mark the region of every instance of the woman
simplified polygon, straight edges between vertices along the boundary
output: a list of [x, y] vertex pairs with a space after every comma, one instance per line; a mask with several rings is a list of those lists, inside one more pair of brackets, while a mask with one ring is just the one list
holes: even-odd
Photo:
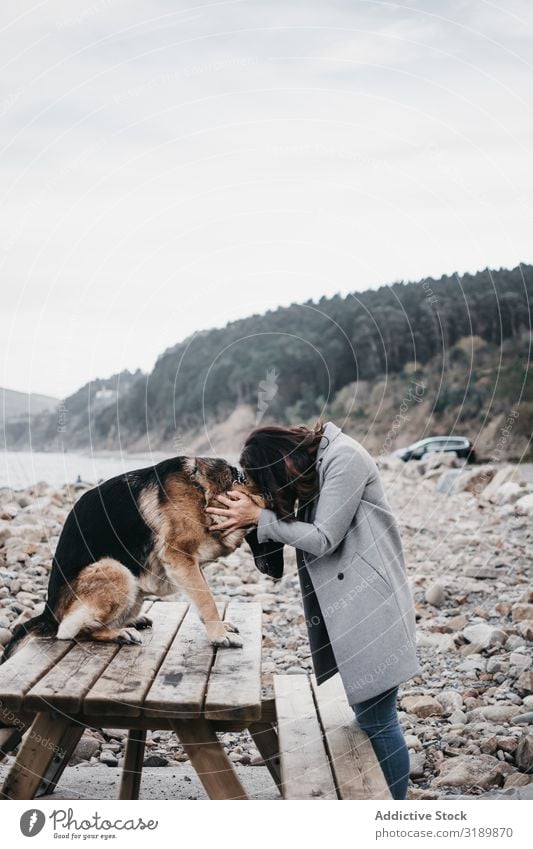
[[344, 433], [333, 422], [313, 428], [269, 426], [256, 428], [247, 437], [240, 459], [241, 467], [262, 492], [268, 494], [270, 507], [261, 509], [245, 494], [233, 491], [219, 499], [226, 507], [208, 510], [225, 518], [215, 529], [228, 531], [256, 524], [259, 543], [271, 540], [295, 547], [314, 669], [319, 685], [338, 671], [360, 726], [368, 733], [394, 799], [406, 798], [410, 760], [396, 710], [398, 686], [421, 670], [416, 653], [414, 604], [407, 580], [402, 545], [396, 520], [386, 499], [375, 462], [361, 444]]

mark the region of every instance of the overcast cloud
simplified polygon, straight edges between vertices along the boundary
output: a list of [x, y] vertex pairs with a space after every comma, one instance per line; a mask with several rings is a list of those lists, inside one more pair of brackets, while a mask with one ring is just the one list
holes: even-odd
[[2, 305], [0, 386], [64, 396], [94, 376], [106, 376], [125, 367], [151, 369], [157, 355], [196, 330], [295, 301], [373, 287], [393, 281], [532, 261], [532, 7], [526, 0], [491, 2], [429, 0], [409, 3], [246, 0], [189, 4], [175, 0], [102, 0], [95, 2], [11, 2], [2, 3], [0, 30], [0, 138]]

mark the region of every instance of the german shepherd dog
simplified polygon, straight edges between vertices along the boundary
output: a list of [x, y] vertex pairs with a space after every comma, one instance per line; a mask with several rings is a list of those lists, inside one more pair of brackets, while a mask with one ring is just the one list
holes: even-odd
[[151, 621], [138, 613], [147, 595], [163, 597], [182, 590], [195, 605], [212, 644], [219, 647], [240, 647], [243, 643], [234, 626], [220, 619], [213, 596], [202, 573], [202, 566], [234, 551], [242, 542], [248, 531], [244, 527], [225, 535], [208, 528], [220, 518], [204, 511], [219, 495], [234, 487], [249, 494], [260, 507], [266, 502], [237, 468], [218, 458], [178, 457], [115, 477], [84, 493], [69, 513], [62, 530], [53, 560], [44, 612], [16, 628], [2, 658], [6, 661], [29, 635], [54, 636], [61, 640], [79, 638], [126, 644], [141, 644], [140, 630], [151, 626]]

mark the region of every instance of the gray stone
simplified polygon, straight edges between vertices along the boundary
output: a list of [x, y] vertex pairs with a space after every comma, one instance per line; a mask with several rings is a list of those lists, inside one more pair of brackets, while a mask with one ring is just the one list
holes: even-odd
[[446, 592], [440, 581], [437, 581], [428, 586], [425, 592], [425, 600], [430, 604], [437, 607], [441, 605], [446, 598]]
[[99, 751], [100, 745], [96, 739], [87, 735], [83, 735], [76, 747], [69, 762], [70, 765], [76, 765], [84, 761], [88, 761], [92, 757]]
[[462, 710], [463, 706], [463, 698], [457, 690], [446, 689], [441, 691], [439, 694], [438, 699], [444, 710], [444, 714], [448, 714], [452, 713], [456, 710]]
[[168, 759], [158, 754], [150, 755], [144, 759], [143, 766], [152, 767], [165, 767], [168, 763]]
[[484, 719], [493, 723], [503, 723], [512, 721], [513, 717], [521, 713], [521, 708], [515, 705], [509, 704], [496, 704], [492, 705], [488, 705], [471, 710], [468, 715], [469, 723], [479, 719]]
[[507, 636], [502, 630], [485, 623], [470, 625], [463, 629], [463, 635], [468, 642], [474, 643], [478, 644], [481, 648], [487, 648], [492, 645], [499, 643], [505, 644]]
[[[476, 797], [475, 798], [482, 801], [503, 800], [533, 800], [533, 783], [526, 786], [518, 787], [511, 787], [507, 789], [493, 790]], [[462, 799], [466, 797], [458, 797]]]
[[494, 499], [497, 505], [513, 504], [524, 495], [524, 489], [519, 484], [514, 481], [508, 481], [503, 484], [497, 489]]
[[523, 496], [516, 501], [514, 505], [514, 510], [516, 514], [526, 516], [533, 515], [533, 492]]
[[100, 755], [100, 762], [104, 764], [109, 767], [114, 767], [118, 766], [118, 760], [115, 754], [108, 750], [103, 750]]
[[533, 773], [533, 734], [530, 732], [525, 732], [519, 739], [515, 754], [515, 761], [517, 766], [522, 772], [529, 773]]
[[410, 763], [409, 777], [415, 779], [424, 777], [424, 766], [426, 758], [426, 754], [424, 751], [418, 752], [411, 752], [409, 753]]

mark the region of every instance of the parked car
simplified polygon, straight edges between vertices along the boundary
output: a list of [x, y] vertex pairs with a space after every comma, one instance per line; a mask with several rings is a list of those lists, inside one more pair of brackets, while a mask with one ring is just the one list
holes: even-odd
[[425, 455], [431, 452], [455, 452], [459, 458], [464, 458], [469, 462], [475, 462], [475, 450], [470, 440], [465, 437], [447, 436], [435, 436], [423, 439], [414, 443], [403, 449], [398, 449], [393, 452], [394, 456], [398, 457], [404, 461], [413, 460], [419, 460]]

